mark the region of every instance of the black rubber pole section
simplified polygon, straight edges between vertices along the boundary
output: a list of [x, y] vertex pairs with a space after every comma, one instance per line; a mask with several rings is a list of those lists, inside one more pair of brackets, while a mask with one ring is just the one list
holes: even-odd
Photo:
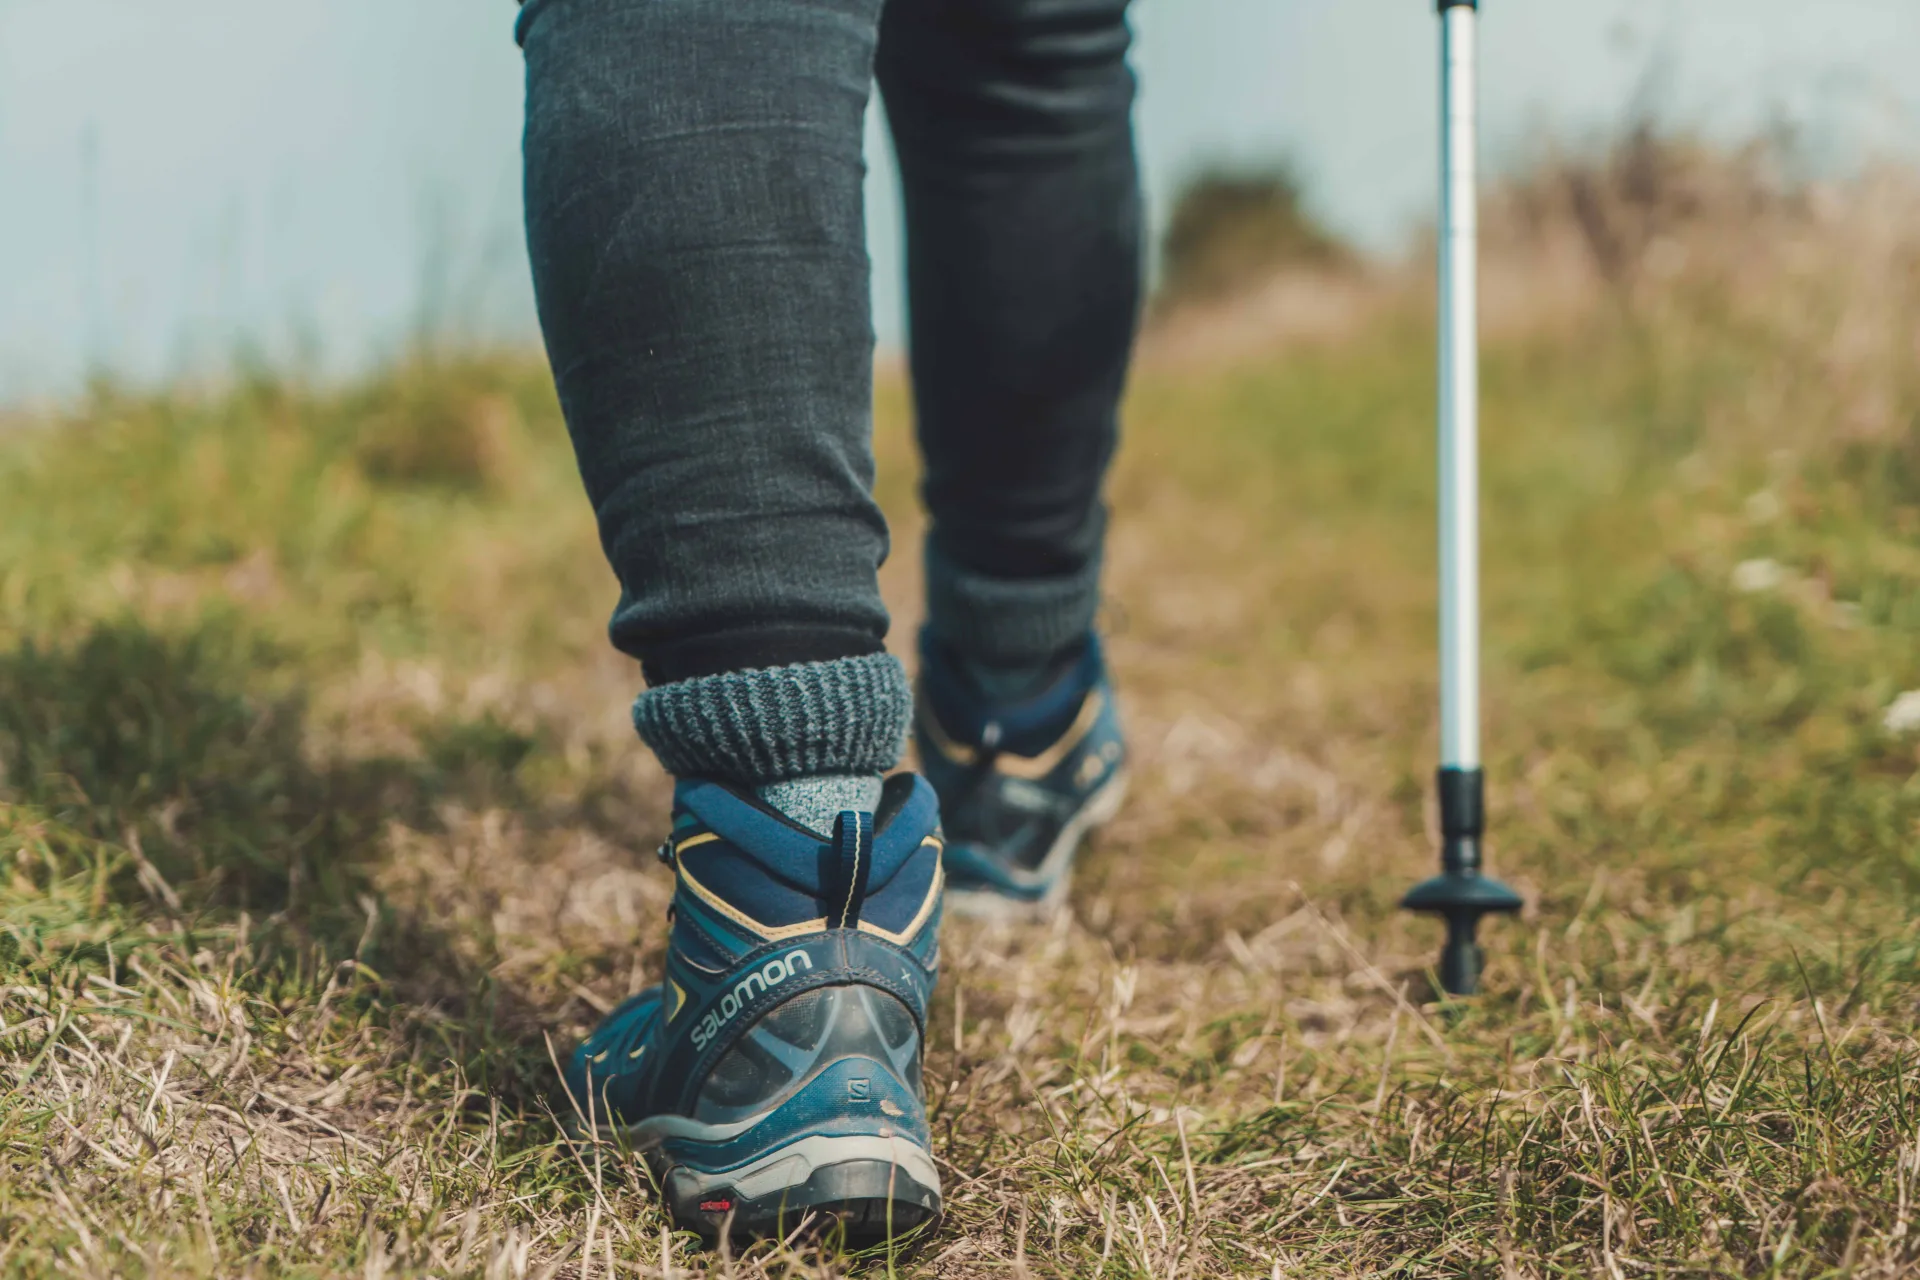
[[1480, 843], [1485, 830], [1484, 773], [1479, 769], [1470, 770], [1443, 767], [1436, 773], [1442, 837], [1442, 868], [1449, 874], [1478, 874], [1481, 863]]
[[1442, 841], [1442, 874], [1415, 887], [1402, 901], [1404, 909], [1442, 916], [1448, 929], [1439, 964], [1440, 985], [1447, 994], [1463, 996], [1477, 993], [1484, 957], [1477, 943], [1477, 927], [1483, 915], [1515, 913], [1524, 905], [1518, 894], [1502, 883], [1482, 874], [1482, 841], [1485, 829], [1485, 787], [1483, 770], [1442, 767], [1437, 775]]

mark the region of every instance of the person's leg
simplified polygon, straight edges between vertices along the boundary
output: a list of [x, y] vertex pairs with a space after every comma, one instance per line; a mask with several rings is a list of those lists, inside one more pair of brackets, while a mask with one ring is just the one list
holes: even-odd
[[928, 544], [930, 625], [936, 635], [981, 662], [1043, 662], [1080, 641], [1095, 617], [1104, 522], [1100, 488], [1117, 436], [1117, 414], [1137, 320], [1141, 274], [1141, 204], [1131, 122], [1133, 90], [1125, 0], [893, 0], [884, 18], [877, 69], [899, 156], [907, 223], [911, 362], [931, 524]]
[[634, 706], [637, 729], [676, 779], [673, 835], [660, 850], [678, 876], [665, 983], [620, 1006], [574, 1054], [564, 1075], [570, 1108], [587, 1127], [622, 1134], [647, 1154], [677, 1222], [704, 1232], [782, 1233], [814, 1209], [845, 1214], [854, 1237], [907, 1230], [939, 1214], [939, 1181], [928, 1147], [918, 1049], [934, 973], [941, 887], [936, 799], [909, 774], [879, 785], [900, 754], [909, 704], [902, 667], [881, 648], [887, 620], [875, 582], [887, 532], [870, 494], [871, 329], [862, 207], [862, 127], [881, 0], [529, 0], [518, 27], [528, 60], [525, 207], [540, 316], [568, 427], [621, 591], [612, 639], [642, 662], [649, 687]]
[[887, 621], [875, 574], [888, 549], [885, 521], [870, 495], [872, 337], [862, 199], [862, 128], [880, 0], [531, 0], [520, 21], [528, 61], [525, 189], [529, 243], [542, 325], [568, 426], [621, 595], [610, 629], [615, 645], [640, 660], [651, 689], [636, 705], [638, 727], [672, 773], [756, 784], [827, 772], [877, 774], [894, 763], [902, 727], [903, 678], [882, 647]]
[[1105, 525], [1102, 491], [1141, 302], [1142, 214], [1132, 129], [1126, 0], [891, 0], [883, 22], [877, 69], [900, 159], [907, 222], [911, 360], [931, 528], [926, 549], [928, 617], [922, 645], [921, 760], [943, 798], [952, 882], [974, 906], [1057, 901], [1079, 837], [1119, 803], [1123, 750], [1098, 646], [1092, 639]]

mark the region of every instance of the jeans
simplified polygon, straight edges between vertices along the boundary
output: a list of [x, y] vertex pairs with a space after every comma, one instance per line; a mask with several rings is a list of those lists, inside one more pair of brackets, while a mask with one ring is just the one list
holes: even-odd
[[[875, 576], [888, 551], [888, 528], [871, 495], [872, 329], [863, 201], [863, 115], [877, 78], [899, 154], [907, 229], [911, 367], [925, 474], [929, 626], [963, 654], [991, 662], [1040, 662], [1084, 637], [1095, 614], [1105, 514], [1100, 495], [1140, 304], [1141, 220], [1124, 0], [526, 0], [516, 29], [527, 59], [524, 202], [540, 319], [561, 402], [606, 553], [622, 587], [610, 634], [656, 687], [739, 672], [878, 657], [889, 624]], [[816, 717], [817, 690], [781, 714]]]
[[[1138, 306], [1141, 216], [1131, 126], [1125, 0], [647, 0], [529, 0], [518, 24], [528, 63], [525, 204], [540, 315], [563, 405], [607, 552], [623, 589], [612, 636], [658, 683], [716, 672], [878, 652], [888, 624], [874, 575], [887, 550], [886, 524], [871, 497], [871, 329], [862, 193], [862, 114], [877, 73], [899, 153], [907, 226], [911, 364], [941, 614], [989, 648], [1022, 648], [985, 618], [1002, 583], [1029, 610], [1090, 614], [1103, 529], [1100, 495]], [[1076, 639], [1089, 617], [1061, 619], [1029, 649]]]

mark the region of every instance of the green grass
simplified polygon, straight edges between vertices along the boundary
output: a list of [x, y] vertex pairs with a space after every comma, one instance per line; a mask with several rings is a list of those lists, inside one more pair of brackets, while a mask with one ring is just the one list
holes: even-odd
[[[1069, 915], [1032, 935], [950, 925], [929, 1059], [933, 1117], [951, 1202], [945, 1231], [898, 1275], [1132, 1277], [1244, 1275], [1902, 1275], [1920, 1260], [1912, 1209], [1920, 1159], [1915, 741], [1881, 725], [1892, 697], [1920, 684], [1920, 402], [1898, 363], [1835, 362], [1818, 283], [1787, 274], [1762, 307], [1686, 279], [1646, 300], [1500, 331], [1487, 354], [1485, 435], [1488, 736], [1496, 869], [1529, 893], [1523, 920], [1490, 925], [1487, 994], [1467, 1009], [1438, 1006], [1428, 983], [1437, 930], [1393, 909], [1434, 858], [1430, 341], [1419, 298], [1390, 292], [1352, 336], [1217, 365], [1145, 360], [1116, 477], [1109, 630], [1141, 771], [1134, 802], [1088, 854]], [[24, 1275], [832, 1275], [860, 1265], [812, 1251], [711, 1259], [668, 1232], [640, 1167], [619, 1150], [563, 1140], [549, 1111], [551, 1056], [658, 963], [667, 886], [650, 859], [668, 788], [625, 724], [638, 673], [603, 647], [611, 589], [542, 369], [504, 357], [408, 365], [345, 392], [262, 382], [213, 396], [108, 394], [0, 442], [0, 1269]], [[918, 532], [900, 387], [883, 384], [880, 490], [905, 544]], [[903, 619], [913, 616], [914, 556], [898, 555], [885, 584]], [[1841, 429], [1864, 395], [1887, 427]]]

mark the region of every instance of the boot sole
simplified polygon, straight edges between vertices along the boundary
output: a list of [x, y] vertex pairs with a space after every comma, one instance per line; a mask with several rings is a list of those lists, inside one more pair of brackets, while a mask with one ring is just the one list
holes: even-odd
[[837, 1239], [848, 1251], [887, 1245], [906, 1247], [932, 1236], [941, 1216], [940, 1181], [930, 1154], [912, 1141], [882, 1136], [807, 1136], [731, 1170], [707, 1171], [673, 1161], [661, 1147], [646, 1156], [676, 1227], [697, 1232], [711, 1247], [724, 1235], [735, 1242], [787, 1238], [797, 1232], [810, 1239]]

